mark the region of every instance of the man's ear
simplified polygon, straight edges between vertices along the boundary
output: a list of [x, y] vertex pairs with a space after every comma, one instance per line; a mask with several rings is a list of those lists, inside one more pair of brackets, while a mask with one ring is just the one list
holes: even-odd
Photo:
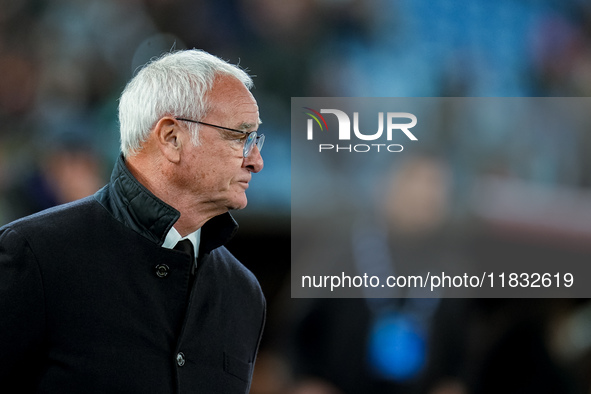
[[181, 127], [177, 120], [172, 117], [164, 117], [159, 120], [154, 128], [154, 135], [158, 148], [164, 157], [171, 162], [176, 163], [180, 162], [180, 156], [183, 145]]

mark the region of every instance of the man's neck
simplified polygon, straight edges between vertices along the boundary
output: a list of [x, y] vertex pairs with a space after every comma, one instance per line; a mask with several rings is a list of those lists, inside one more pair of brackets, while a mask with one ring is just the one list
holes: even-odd
[[180, 217], [174, 226], [179, 233], [184, 237], [200, 228], [209, 220], [214, 217], [227, 212], [227, 209], [222, 209], [216, 204], [206, 201], [200, 201], [198, 196], [187, 196], [182, 190], [178, 190], [166, 182], [166, 177], [161, 171], [158, 164], [153, 162], [148, 161], [140, 154], [126, 159], [126, 166], [134, 177], [155, 196], [181, 213]]

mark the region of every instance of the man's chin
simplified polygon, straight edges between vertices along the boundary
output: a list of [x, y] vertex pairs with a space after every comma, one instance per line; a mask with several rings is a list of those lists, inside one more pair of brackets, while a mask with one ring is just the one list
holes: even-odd
[[228, 205], [228, 209], [231, 210], [239, 210], [244, 209], [247, 205], [247, 200], [245, 196], [244, 197], [242, 201], [233, 201]]

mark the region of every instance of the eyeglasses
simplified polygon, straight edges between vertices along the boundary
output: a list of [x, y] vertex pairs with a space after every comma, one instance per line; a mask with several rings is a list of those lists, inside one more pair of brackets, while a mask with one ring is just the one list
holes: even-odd
[[260, 153], [261, 152], [265, 139], [264, 134], [258, 135], [256, 131], [248, 132], [216, 125], [199, 121], [184, 118], [176, 117], [177, 120], [190, 122], [204, 125], [216, 128], [239, 133], [248, 135], [247, 136], [243, 149], [243, 157], [246, 158], [252, 151], [255, 145], [256, 145]]

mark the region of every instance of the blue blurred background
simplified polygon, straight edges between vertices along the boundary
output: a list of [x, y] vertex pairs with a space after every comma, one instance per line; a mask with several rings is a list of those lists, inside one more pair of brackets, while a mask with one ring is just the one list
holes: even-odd
[[[155, 0], [12, 0], [0, 2], [0, 224], [54, 205], [92, 194], [107, 181], [118, 150], [117, 98], [134, 71], [151, 58], [171, 49], [201, 48], [248, 69], [255, 78], [254, 94], [260, 104], [265, 140], [265, 169], [252, 180], [248, 209], [236, 214], [242, 230], [229, 247], [259, 277], [269, 303], [268, 321], [252, 388], [252, 394], [407, 393], [452, 394], [479, 393], [587, 393], [591, 392], [591, 312], [587, 300], [402, 300], [388, 304], [375, 300], [297, 300], [289, 298], [290, 240], [290, 98], [312, 96], [588, 96], [591, 91], [591, 3], [581, 0]], [[413, 165], [392, 169], [398, 180], [426, 173], [425, 182], [462, 188], [479, 170], [511, 177], [514, 194], [527, 182], [545, 185], [547, 193], [582, 197], [573, 209], [587, 208], [591, 169], [589, 136], [558, 129], [542, 137], [525, 136], [509, 150], [499, 152], [499, 143], [508, 131], [492, 128], [477, 134], [465, 132], [446, 135]], [[478, 239], [461, 236], [461, 250], [489, 256], [502, 248], [532, 258], [541, 253], [557, 260], [573, 254], [588, 262], [591, 235], [572, 231], [566, 223], [550, 232], [532, 231], [527, 222], [512, 231], [489, 231], [482, 222]], [[405, 235], [396, 234], [410, 259], [421, 253]], [[446, 185], [447, 170], [458, 183]], [[413, 218], [402, 215], [401, 223], [413, 223]], [[418, 193], [436, 190], [418, 187]]]

